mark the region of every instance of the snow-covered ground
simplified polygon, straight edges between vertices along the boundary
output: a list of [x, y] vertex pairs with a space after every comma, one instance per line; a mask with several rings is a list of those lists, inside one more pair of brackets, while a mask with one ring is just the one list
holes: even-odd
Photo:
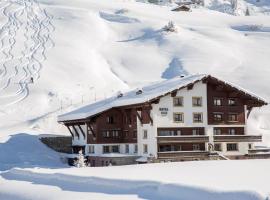
[[[116, 94], [120, 90], [124, 91], [163, 79], [170, 78], [181, 73], [189, 74], [208, 73], [241, 86], [270, 101], [270, 56], [270, 4], [268, 0], [238, 0], [239, 8], [236, 13], [224, 8], [231, 8], [230, 1], [224, 0], [207, 0], [204, 7], [192, 8], [192, 12], [171, 12], [172, 4], [156, 5], [129, 0], [0, 0], [0, 161], [0, 199], [61, 199], [63, 194], [67, 200], [76, 198], [85, 199], [148, 199], [246, 199], [265, 199], [270, 192], [267, 182], [270, 178], [267, 172], [270, 166], [270, 160], [174, 163], [166, 164], [101, 168], [71, 169], [59, 161], [61, 156], [50, 150], [39, 142], [38, 135], [47, 133], [68, 134], [67, 130], [56, 123], [56, 116], [88, 103]], [[264, 144], [270, 146], [270, 105], [259, 109], [254, 109], [249, 120], [249, 132], [255, 134], [263, 134]], [[177, 28], [177, 32], [166, 33], [162, 29], [169, 21], [173, 21]], [[244, 16], [248, 7], [250, 16]]]
[[0, 200], [26, 200], [87, 199], [95, 200], [120, 199], [130, 200], [131, 199], [166, 200], [172, 199], [183, 200], [192, 200], [196, 199], [207, 200], [265, 200], [270, 197], [270, 188], [268, 182], [270, 178], [269, 167], [270, 169], [270, 160], [200, 161], [189, 162], [169, 163], [106, 167], [93, 167], [77, 168], [69, 167], [61, 161], [62, 155], [53, 151], [40, 142], [35, 134], [20, 133], [12, 135], [8, 141], [0, 144]]

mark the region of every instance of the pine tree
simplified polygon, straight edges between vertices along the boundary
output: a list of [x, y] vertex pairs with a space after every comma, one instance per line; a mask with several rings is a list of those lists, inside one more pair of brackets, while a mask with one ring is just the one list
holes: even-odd
[[248, 16], [250, 16], [250, 12], [248, 7], [246, 10], [246, 11], [245, 15]]
[[74, 162], [74, 166], [79, 167], [86, 167], [85, 161], [87, 160], [85, 159], [83, 153], [82, 155], [82, 150], [80, 150], [76, 160]]
[[173, 21], [169, 21], [168, 24], [163, 27], [163, 31], [164, 30], [168, 32], [177, 32], [177, 27], [175, 25]]

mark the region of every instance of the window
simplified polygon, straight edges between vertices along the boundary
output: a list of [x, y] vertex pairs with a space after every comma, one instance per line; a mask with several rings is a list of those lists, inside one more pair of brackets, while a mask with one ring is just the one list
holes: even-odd
[[95, 152], [94, 146], [92, 145], [90, 146], [89, 147], [89, 152], [90, 154], [94, 154]]
[[227, 151], [238, 151], [238, 144], [236, 143], [229, 143], [231, 144], [227, 144]]
[[137, 138], [137, 130], [134, 130], [133, 133], [133, 138]]
[[175, 113], [173, 114], [174, 120], [174, 122], [184, 122], [184, 114], [182, 113]]
[[112, 133], [112, 137], [119, 137], [119, 131], [117, 130], [113, 130]]
[[229, 135], [235, 135], [236, 134], [236, 130], [232, 128], [230, 128], [229, 131]]
[[248, 145], [249, 150], [250, 149], [252, 149], [252, 144], [250, 142]]
[[182, 146], [178, 144], [174, 145], [160, 145], [159, 148], [159, 152], [165, 152], [178, 151], [182, 151]]
[[236, 104], [236, 99], [234, 98], [229, 98], [228, 101], [228, 105], [231, 106], [235, 106]]
[[138, 145], [136, 144], [134, 144], [134, 153], [137, 153], [138, 151]]
[[214, 113], [213, 118], [214, 116], [214, 121], [219, 122], [221, 122], [223, 119], [223, 113]]
[[129, 145], [127, 143], [125, 146], [125, 153], [129, 153]]
[[196, 151], [200, 150], [200, 145], [198, 144], [193, 144], [193, 150]]
[[214, 105], [217, 106], [221, 106], [222, 104], [222, 99], [220, 98], [214, 98]]
[[203, 122], [203, 114], [201, 113], [193, 113], [193, 122], [195, 123], [199, 123]]
[[193, 135], [200, 135], [200, 129], [193, 129], [192, 132]]
[[126, 137], [127, 139], [128, 135], [128, 130], [124, 130], [124, 137]]
[[114, 123], [114, 119], [113, 116], [107, 116], [106, 120], [108, 124], [113, 124]]
[[102, 131], [102, 134], [104, 138], [109, 138], [110, 136], [110, 131]]
[[221, 134], [221, 129], [217, 128], [214, 128], [214, 135], [221, 135], [222, 133]]
[[143, 139], [147, 139], [147, 130], [143, 130]]
[[119, 145], [115, 145], [109, 146], [110, 145], [107, 145], [103, 146], [103, 153], [113, 153], [111, 152], [116, 153], [120, 153], [119, 149]]
[[237, 118], [237, 114], [228, 114], [228, 121], [233, 122], [237, 122], [238, 121]]
[[214, 150], [217, 151], [222, 151], [221, 144], [214, 144]]
[[112, 148], [112, 152], [115, 153], [120, 153], [119, 149], [119, 145], [113, 145]]
[[110, 147], [108, 146], [103, 146], [103, 153], [110, 153]]
[[158, 136], [180, 136], [181, 134], [181, 130], [159, 130], [158, 132]]
[[144, 154], [148, 153], [148, 145], [147, 144], [143, 144], [143, 152]]
[[176, 133], [177, 134], [173, 134], [179, 136], [181, 135], [181, 130], [177, 130]]
[[183, 106], [183, 97], [174, 97], [173, 102], [175, 107], [176, 106], [177, 107], [178, 106], [179, 107]]
[[192, 97], [192, 105], [195, 107], [201, 107], [202, 105], [202, 97]]

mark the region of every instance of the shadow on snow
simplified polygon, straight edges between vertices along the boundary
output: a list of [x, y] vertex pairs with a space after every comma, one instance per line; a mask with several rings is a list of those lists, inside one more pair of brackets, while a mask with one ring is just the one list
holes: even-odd
[[162, 45], [160, 44], [164, 43], [164, 38], [163, 31], [162, 29], [156, 30], [155, 30], [151, 28], [147, 28], [142, 30], [143, 34], [140, 36], [132, 38], [125, 40], [117, 41], [120, 42], [130, 42], [135, 41], [144, 42], [148, 40], [154, 40], [159, 44], [157, 45]]
[[179, 200], [192, 200], [196, 199], [205, 200], [258, 200], [264, 199], [256, 193], [242, 191], [234, 192], [220, 192], [210, 191], [194, 187], [190, 187], [181, 185], [161, 183], [162, 182], [148, 181], [122, 180], [98, 178], [96, 177], [83, 177], [77, 176], [58, 173], [54, 174], [35, 173], [33, 172], [16, 169], [12, 169], [11, 171], [5, 172], [1, 174], [2, 177], [9, 180], [13, 180], [26, 181], [30, 182], [34, 184], [40, 184], [45, 185], [56, 186], [60, 188], [65, 191], [88, 192], [109, 194], [110, 195], [126, 195], [124, 194], [136, 195], [141, 198], [151, 200], [160, 200], [164, 199]]
[[24, 133], [19, 133], [21, 134], [12, 135], [8, 141], [4, 143], [0, 143], [0, 171], [8, 170], [15, 167], [26, 168], [33, 167], [60, 168], [67, 167], [68, 166], [61, 163], [59, 154], [56, 152], [50, 149], [42, 143], [39, 139], [37, 135], [31, 135]]
[[126, 23], [136, 23], [141, 22], [138, 19], [125, 16], [118, 14], [111, 14], [103, 12], [101, 12], [99, 13], [101, 18], [103, 18], [103, 19], [111, 22]]

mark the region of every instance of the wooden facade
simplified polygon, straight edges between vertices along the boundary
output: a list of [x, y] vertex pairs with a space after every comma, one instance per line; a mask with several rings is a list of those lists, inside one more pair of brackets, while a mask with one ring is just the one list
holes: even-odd
[[[79, 133], [76, 131], [81, 130], [87, 137], [87, 143], [90, 144], [128, 143], [137, 143], [137, 118], [140, 124], [145, 124], [154, 123], [150, 115], [151, 110], [151, 106], [147, 105], [133, 105], [135, 106], [130, 106], [115, 108], [110, 109], [95, 116], [86, 119], [69, 121], [64, 122], [65, 125], [69, 130], [73, 137], [79, 137]], [[87, 125], [87, 131], [82, 130], [83, 125]], [[73, 133], [71, 129], [75, 130], [75, 134]]]
[[[234, 90], [226, 89], [225, 86], [208, 83], [207, 86], [207, 98], [208, 120], [208, 124], [211, 125], [216, 125], [225, 124], [229, 125], [233, 124], [244, 125], [245, 123], [245, 114], [244, 103], [245, 99], [240, 97], [238, 93], [233, 91]], [[231, 115], [236, 114], [237, 116], [237, 120], [233, 121], [229, 121], [229, 117], [230, 113]], [[219, 121], [220, 120], [215, 120], [215, 114], [221, 114], [223, 118]], [[215, 105], [213, 101], [218, 99], [222, 100], [221, 101], [221, 105]], [[233, 100], [235, 101], [235, 105], [229, 105], [229, 100]]]

